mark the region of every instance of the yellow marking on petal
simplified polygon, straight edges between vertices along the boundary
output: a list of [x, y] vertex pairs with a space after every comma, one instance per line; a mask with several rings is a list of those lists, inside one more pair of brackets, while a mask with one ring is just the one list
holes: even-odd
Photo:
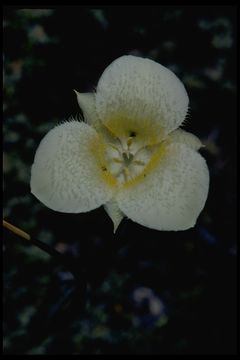
[[138, 183], [143, 180], [156, 168], [159, 163], [167, 153], [168, 143], [162, 142], [156, 149], [153, 154], [151, 158], [140, 174], [133, 178], [123, 184], [122, 188], [125, 189], [134, 186]]
[[111, 116], [111, 117], [104, 119], [103, 123], [112, 133], [120, 139], [126, 139], [127, 145], [131, 145], [133, 140], [141, 143], [144, 145], [151, 145], [159, 143], [165, 136], [165, 132], [163, 128], [156, 122], [149, 121], [149, 119], [130, 116], [124, 115], [119, 113]]
[[106, 146], [101, 140], [99, 136], [97, 134], [92, 140], [89, 145], [90, 147], [90, 151], [92, 152], [93, 156], [96, 161], [98, 166], [99, 166], [101, 176], [107, 184], [111, 187], [116, 187], [118, 183], [115, 177], [109, 172], [106, 160]]

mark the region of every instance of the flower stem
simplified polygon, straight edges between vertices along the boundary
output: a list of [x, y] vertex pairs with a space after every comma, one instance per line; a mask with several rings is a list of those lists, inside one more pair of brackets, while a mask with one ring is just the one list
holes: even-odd
[[35, 239], [34, 239], [28, 234], [22, 230], [15, 226], [4, 220], [3, 221], [3, 226], [15, 234], [27, 240], [30, 240], [30, 244], [31, 243], [50, 255], [57, 264], [62, 266], [72, 274], [75, 280], [79, 282], [81, 285], [86, 283], [86, 281], [84, 273], [84, 269], [80, 266], [79, 261], [75, 261], [73, 258], [61, 253], [54, 248], [43, 242], [39, 240]]
[[4, 227], [11, 231], [17, 235], [27, 240], [31, 240], [31, 239], [30, 235], [17, 227], [4, 220], [3, 221], [3, 227]]
[[55, 249], [44, 243], [38, 240], [33, 239], [29, 234], [19, 228], [4, 220], [3, 221], [3, 226], [15, 234], [27, 240], [28, 240], [36, 246], [40, 248], [42, 250], [46, 252], [50, 255], [52, 256], [56, 256], [63, 255]]

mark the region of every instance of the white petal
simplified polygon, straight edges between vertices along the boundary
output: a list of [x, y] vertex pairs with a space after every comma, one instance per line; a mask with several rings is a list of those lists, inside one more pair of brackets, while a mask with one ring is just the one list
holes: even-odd
[[166, 146], [165, 153], [160, 159], [156, 167], [142, 179], [131, 186], [127, 186], [118, 194], [117, 201], [120, 208], [124, 214], [134, 221], [147, 227], [159, 230], [185, 230], [194, 226], [198, 216], [203, 208], [207, 197], [209, 185], [209, 172], [205, 161], [199, 153], [183, 144], [172, 143]]
[[75, 90], [74, 91], [76, 94], [78, 103], [82, 111], [84, 116], [84, 120], [90, 125], [91, 125], [96, 128], [99, 124], [99, 121], [98, 116], [96, 110], [96, 105], [95, 94], [93, 93], [80, 93]]
[[31, 172], [31, 192], [42, 202], [51, 209], [62, 212], [70, 212], [74, 213], [90, 211], [100, 206], [109, 200], [112, 196], [112, 190], [111, 177], [108, 178], [100, 155], [102, 146], [103, 146], [95, 130], [84, 122], [72, 121], [63, 124], [52, 129], [42, 140], [37, 150]]
[[83, 113], [84, 119], [88, 124], [92, 126], [96, 129], [98, 133], [101, 133], [101, 136], [108, 142], [113, 143], [116, 141], [112, 135], [112, 134], [103, 124], [100, 120], [97, 114], [96, 109], [96, 97], [95, 93], [80, 93], [75, 90], [74, 91], [77, 96], [77, 100], [80, 107]]
[[169, 140], [175, 143], [180, 143], [184, 144], [197, 151], [198, 150], [202, 147], [204, 146], [201, 142], [199, 138], [193, 134], [185, 131], [185, 130], [179, 128], [171, 133], [170, 135], [169, 133]]
[[108, 214], [112, 221], [114, 226], [114, 233], [115, 233], [119, 225], [124, 217], [124, 215], [117, 205], [116, 201], [112, 200], [108, 202], [104, 205], [105, 210]]
[[174, 73], [165, 67], [149, 59], [142, 58], [129, 55], [121, 57], [109, 65], [102, 75], [98, 83], [96, 95], [96, 110], [103, 123], [117, 136], [121, 137], [123, 131], [134, 131], [139, 135], [143, 133], [150, 138], [153, 137], [157, 142], [161, 139], [168, 133], [178, 128], [185, 118], [188, 106], [188, 96], [182, 82], [178, 79]]

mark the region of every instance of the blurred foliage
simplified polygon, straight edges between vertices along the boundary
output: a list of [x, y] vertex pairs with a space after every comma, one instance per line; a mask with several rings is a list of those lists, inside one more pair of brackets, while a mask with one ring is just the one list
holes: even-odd
[[[44, 9], [26, 9], [7, 6], [4, 10], [3, 29], [3, 70], [4, 74], [3, 123], [4, 218], [68, 256], [76, 270], [76, 277], [43, 251], [4, 230], [4, 354], [236, 354], [236, 100], [236, 6], [152, 6], [60, 7]], [[114, 237], [111, 221], [102, 208], [86, 214], [63, 214], [51, 211], [30, 194], [29, 183], [31, 165], [38, 144], [48, 130], [71, 115], [79, 116], [80, 112], [72, 88], [82, 92], [92, 91], [106, 65], [123, 54], [133, 54], [151, 58], [170, 68], [183, 80], [190, 98], [190, 114], [185, 129], [199, 136], [206, 146], [202, 152], [209, 165], [211, 179], [209, 197], [195, 228], [182, 232], [160, 232], [148, 229], [125, 219]]]

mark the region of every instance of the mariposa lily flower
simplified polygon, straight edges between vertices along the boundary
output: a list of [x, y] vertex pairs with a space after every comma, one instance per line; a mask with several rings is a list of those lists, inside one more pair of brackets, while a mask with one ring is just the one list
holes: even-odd
[[82, 110], [85, 121], [69, 121], [55, 127], [44, 137], [37, 149], [31, 173], [31, 192], [48, 207], [59, 212], [74, 213], [87, 212], [103, 205], [114, 224], [114, 232], [124, 216], [144, 226], [159, 230], [185, 230], [194, 226], [199, 215], [205, 204], [209, 187], [209, 172], [205, 161], [198, 151], [202, 145], [200, 140], [194, 135], [179, 128], [187, 114], [189, 99], [183, 84], [172, 71], [152, 60], [128, 55], [118, 58], [105, 69], [98, 83], [95, 93], [76, 93], [78, 102]]

